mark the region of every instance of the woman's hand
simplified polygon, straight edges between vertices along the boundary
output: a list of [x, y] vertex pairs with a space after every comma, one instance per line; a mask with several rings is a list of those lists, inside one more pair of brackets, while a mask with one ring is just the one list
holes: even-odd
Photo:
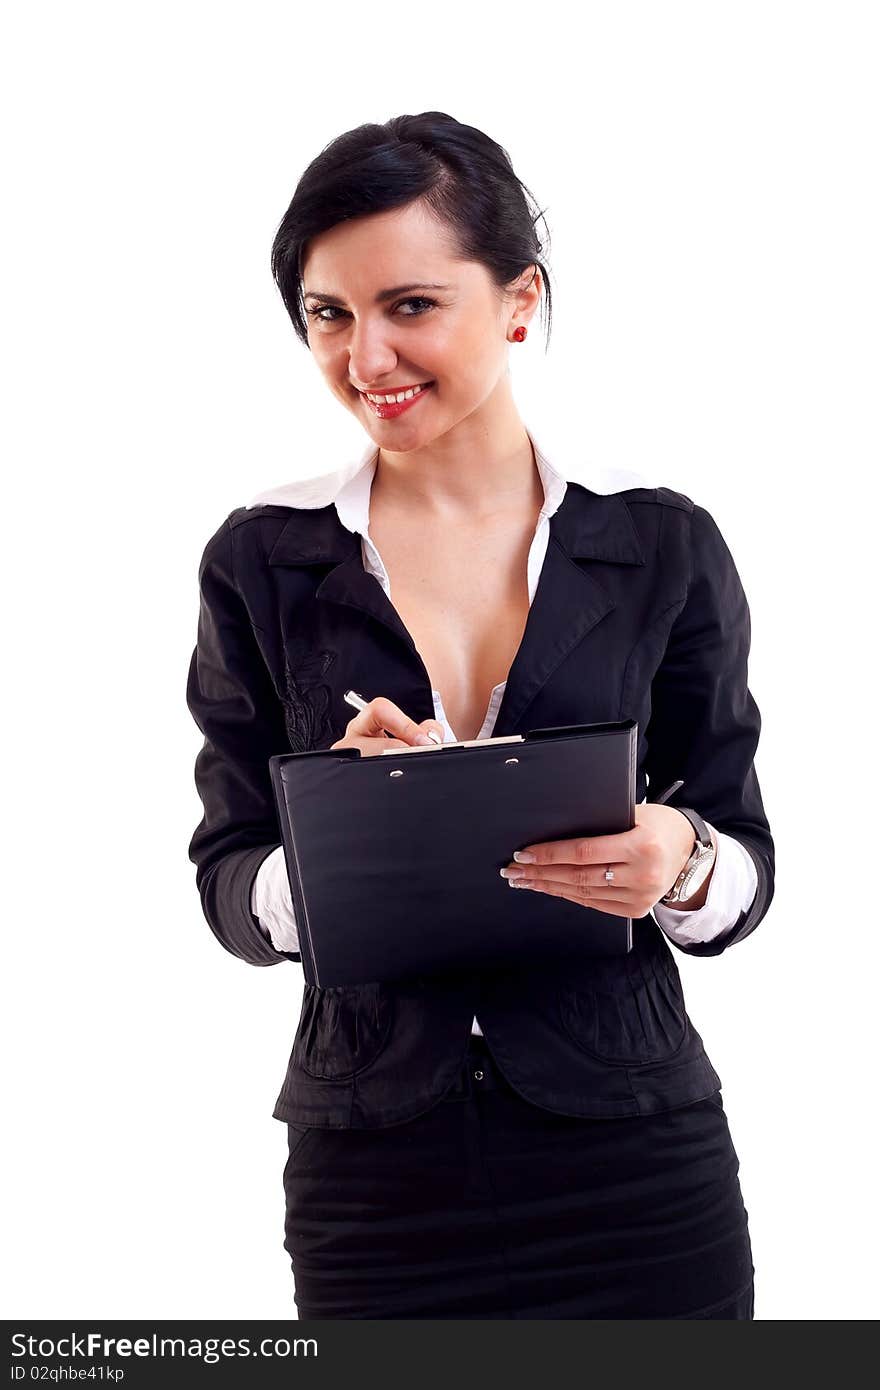
[[[417, 745], [443, 744], [444, 740], [443, 726], [436, 720], [427, 720], [419, 724], [408, 717], [396, 704], [384, 697], [375, 697], [348, 722], [343, 738], [332, 744], [331, 749], [350, 747], [360, 749], [362, 757], [381, 754], [390, 748]], [[428, 736], [432, 730], [436, 735], [435, 739]], [[391, 736], [384, 735], [387, 728]]]
[[[643, 916], [669, 891], [694, 848], [694, 830], [688, 818], [666, 804], [644, 803], [635, 806], [636, 827], [623, 833], [541, 843], [527, 846], [519, 855], [529, 852], [535, 855], [534, 864], [517, 859], [500, 872], [513, 886], [542, 891], [609, 914], [635, 918]], [[693, 910], [705, 904], [711, 872], [697, 894], [679, 904], [682, 909]], [[606, 867], [614, 871], [614, 880], [609, 883], [604, 878]]]

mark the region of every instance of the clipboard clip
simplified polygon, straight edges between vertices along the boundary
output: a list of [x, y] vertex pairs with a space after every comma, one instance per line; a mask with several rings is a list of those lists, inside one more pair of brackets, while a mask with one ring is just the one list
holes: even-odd
[[512, 743], [520, 743], [524, 741], [524, 735], [511, 735], [483, 739], [463, 740], [451, 741], [431, 747], [426, 745], [411, 745], [401, 748], [383, 749], [378, 756], [384, 756], [414, 753], [434, 753], [452, 749], [474, 747], [482, 748]]

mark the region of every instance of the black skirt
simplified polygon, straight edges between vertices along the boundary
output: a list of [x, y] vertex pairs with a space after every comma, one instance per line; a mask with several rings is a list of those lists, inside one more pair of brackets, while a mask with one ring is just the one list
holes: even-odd
[[691, 1105], [645, 1116], [601, 1119], [562, 1116], [531, 1104], [510, 1087], [496, 1067], [484, 1039], [473, 1036], [459, 1079], [441, 1102], [412, 1121], [380, 1129], [330, 1129], [289, 1124], [289, 1154], [283, 1177], [286, 1206], [284, 1247], [290, 1256], [300, 1319], [465, 1318], [600, 1319], [753, 1318], [753, 1269], [747, 1219], [738, 1179], [738, 1158], [732, 1143], [720, 1092]]

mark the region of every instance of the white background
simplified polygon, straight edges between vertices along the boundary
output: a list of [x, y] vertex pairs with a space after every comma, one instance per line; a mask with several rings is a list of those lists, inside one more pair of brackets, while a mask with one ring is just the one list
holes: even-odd
[[540, 324], [510, 356], [518, 405], [570, 479], [593, 463], [633, 468], [707, 506], [730, 544], [750, 602], [754, 632], [749, 681], [764, 721], [756, 766], [778, 853], [776, 899], [754, 935], [718, 958], [678, 958], [692, 1018], [721, 1077], [751, 1225], [758, 1319], [862, 1319], [874, 1316], [877, 931], [873, 651], [878, 357], [876, 7], [802, 3], [444, 6], [370, 15], [368, 6], [176, 4], [22, 5], [8, 21], [3, 56], [5, 421], [5, 962], [5, 1317], [293, 1317], [293, 1281], [282, 1242], [285, 1127], [271, 1117], [300, 1010], [300, 967], [253, 968], [223, 951], [203, 919], [186, 846], [201, 815], [192, 769], [201, 740], [183, 698], [198, 611], [197, 566], [204, 544], [229, 511], [268, 486], [341, 467], [367, 444], [295, 337], [268, 270], [271, 240], [305, 165], [342, 130], [405, 112], [442, 109], [498, 139], [548, 215], [555, 327], [546, 354]]

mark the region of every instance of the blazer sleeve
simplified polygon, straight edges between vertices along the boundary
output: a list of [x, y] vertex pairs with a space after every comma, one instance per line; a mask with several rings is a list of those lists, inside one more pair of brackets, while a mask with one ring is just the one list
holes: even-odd
[[233, 531], [228, 517], [206, 545], [199, 568], [199, 611], [196, 646], [190, 662], [186, 693], [188, 707], [205, 740], [195, 762], [195, 784], [205, 812], [189, 843], [189, 857], [196, 866], [196, 882], [206, 920], [224, 948], [253, 965], [274, 965], [285, 959], [300, 960], [300, 953], [276, 950], [251, 909], [251, 892], [260, 863], [282, 843], [268, 766], [269, 756], [289, 751], [282, 704], [274, 686], [233, 574]]
[[707, 942], [674, 942], [678, 949], [692, 955], [716, 955], [749, 935], [760, 924], [773, 898], [775, 875], [775, 850], [754, 764], [761, 726], [761, 714], [748, 686], [748, 660], [751, 636], [750, 613], [740, 578], [724, 538], [709, 511], [695, 504], [690, 514], [690, 573], [685, 601], [674, 622], [664, 656], [651, 684], [651, 716], [646, 731], [646, 772], [656, 792], [680, 777], [684, 783], [667, 804], [691, 807], [718, 830], [738, 840], [754, 861], [758, 884], [753, 899], [730, 926]]

